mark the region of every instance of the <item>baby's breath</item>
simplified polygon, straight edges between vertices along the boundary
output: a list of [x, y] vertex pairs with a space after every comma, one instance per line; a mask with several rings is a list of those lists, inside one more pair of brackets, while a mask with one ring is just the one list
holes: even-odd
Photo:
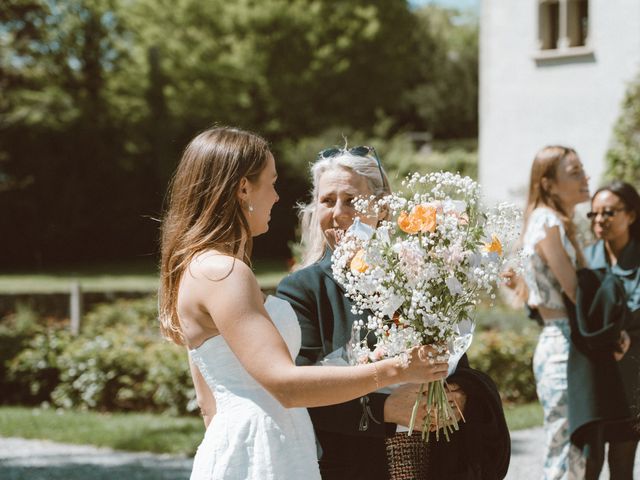
[[[372, 312], [367, 322], [359, 323], [356, 328], [363, 331], [357, 338], [366, 339], [352, 344], [354, 362], [375, 361], [385, 357], [406, 357], [406, 351], [414, 346], [431, 345], [451, 351], [468, 348], [470, 342], [460, 342], [461, 324], [473, 320], [473, 314], [483, 294], [493, 299], [500, 276], [507, 267], [518, 267], [521, 262], [515, 248], [520, 228], [520, 211], [510, 204], [502, 203], [490, 208], [482, 207], [479, 184], [470, 178], [448, 172], [437, 172], [424, 175], [413, 173], [404, 178], [401, 191], [379, 199], [372, 197], [359, 199], [353, 203], [360, 214], [378, 213], [384, 208], [391, 216], [374, 230], [357, 221], [347, 232], [333, 252], [333, 274], [354, 304], [354, 313]], [[367, 346], [366, 335], [374, 331], [377, 341], [373, 350]], [[361, 263], [353, 264], [357, 252]]]

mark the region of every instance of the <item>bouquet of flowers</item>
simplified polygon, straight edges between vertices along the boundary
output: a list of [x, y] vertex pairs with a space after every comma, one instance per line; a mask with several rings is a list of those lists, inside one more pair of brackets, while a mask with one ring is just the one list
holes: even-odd
[[[495, 289], [501, 274], [507, 267], [505, 254], [518, 239], [520, 212], [509, 204], [500, 204], [491, 209], [481, 208], [479, 185], [470, 178], [446, 172], [438, 172], [425, 175], [414, 174], [407, 177], [400, 192], [379, 199], [371, 198], [358, 199], [355, 203], [356, 210], [364, 215], [384, 214], [386, 218], [374, 229], [357, 220], [342, 236], [333, 253], [333, 274], [354, 304], [354, 313], [363, 314], [366, 309], [372, 313], [366, 322], [361, 321], [353, 328], [375, 333], [376, 343], [373, 351], [367, 344], [365, 335], [354, 335], [355, 340], [349, 347], [354, 363], [366, 363], [389, 357], [397, 357], [406, 362], [406, 351], [415, 346], [431, 344], [440, 355], [449, 355], [449, 374], [453, 373], [460, 358], [470, 345], [473, 331], [473, 312], [484, 294], [495, 299]], [[429, 430], [433, 427], [437, 440], [441, 429], [448, 441], [449, 434], [458, 428], [454, 407], [447, 401], [445, 380], [430, 382], [427, 388], [427, 414], [423, 430], [423, 439], [429, 440]], [[418, 406], [423, 393], [423, 384], [414, 407], [409, 433], [413, 430]]]

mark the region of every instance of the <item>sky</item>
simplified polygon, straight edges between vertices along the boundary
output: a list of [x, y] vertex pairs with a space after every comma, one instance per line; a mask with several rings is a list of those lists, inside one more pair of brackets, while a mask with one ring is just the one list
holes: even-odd
[[431, 3], [447, 7], [453, 7], [466, 10], [467, 9], [471, 9], [478, 10], [479, 8], [480, 0], [409, 0], [410, 4], [415, 6], [419, 6]]

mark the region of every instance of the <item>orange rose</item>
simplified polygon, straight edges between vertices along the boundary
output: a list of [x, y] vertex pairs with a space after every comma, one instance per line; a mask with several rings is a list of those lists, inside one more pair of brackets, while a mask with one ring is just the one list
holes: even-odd
[[414, 214], [418, 219], [421, 226], [420, 230], [424, 233], [429, 232], [433, 233], [436, 228], [436, 215], [437, 209], [435, 206], [427, 204], [428, 205], [419, 205], [414, 208]]
[[496, 253], [500, 256], [502, 256], [503, 252], [503, 250], [502, 245], [498, 237], [494, 234], [492, 234], [492, 238], [491, 242], [485, 244], [484, 248], [485, 252], [491, 253], [492, 252]]
[[428, 232], [433, 233], [436, 228], [436, 217], [437, 209], [435, 206], [428, 204], [421, 204], [414, 207], [410, 214], [404, 211], [400, 213], [397, 222], [400, 229], [409, 234], [415, 234], [419, 232], [426, 233]]
[[401, 230], [407, 233], [411, 234], [415, 234], [419, 231], [419, 227], [412, 217], [406, 211], [402, 211], [399, 216], [397, 222]]
[[359, 250], [351, 261], [350, 266], [351, 271], [355, 273], [363, 273], [368, 270], [369, 266], [364, 260], [365, 254], [364, 250]]

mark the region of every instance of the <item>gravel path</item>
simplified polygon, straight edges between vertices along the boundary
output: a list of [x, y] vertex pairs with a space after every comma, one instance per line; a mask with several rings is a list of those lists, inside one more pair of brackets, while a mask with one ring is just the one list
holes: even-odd
[[82, 445], [71, 445], [39, 440], [28, 440], [16, 438], [0, 438], [0, 480], [78, 480], [82, 479], [103, 480], [121, 479], [126, 480], [188, 480], [193, 460], [186, 458], [167, 455], [156, 455], [149, 453], [120, 452], [109, 449]]
[[[96, 480], [185, 480], [189, 478], [192, 460], [187, 458], [168, 455], [123, 452], [90, 446], [61, 444], [47, 441], [0, 437], [0, 480], [72, 480], [89, 479]], [[507, 480], [539, 480], [542, 476], [542, 462], [544, 438], [542, 428], [536, 428], [511, 432], [512, 442], [512, 455]], [[640, 478], [640, 452], [637, 453], [634, 478]], [[606, 471], [600, 476], [601, 480], [609, 480], [609, 475]]]
[[[536, 480], [542, 478], [542, 460], [544, 453], [544, 433], [542, 428], [529, 429], [511, 432], [512, 446], [512, 453], [510, 465], [506, 480]], [[637, 450], [635, 459], [634, 478], [640, 480], [640, 449]], [[609, 480], [609, 474], [606, 462], [600, 476], [600, 480]]]

